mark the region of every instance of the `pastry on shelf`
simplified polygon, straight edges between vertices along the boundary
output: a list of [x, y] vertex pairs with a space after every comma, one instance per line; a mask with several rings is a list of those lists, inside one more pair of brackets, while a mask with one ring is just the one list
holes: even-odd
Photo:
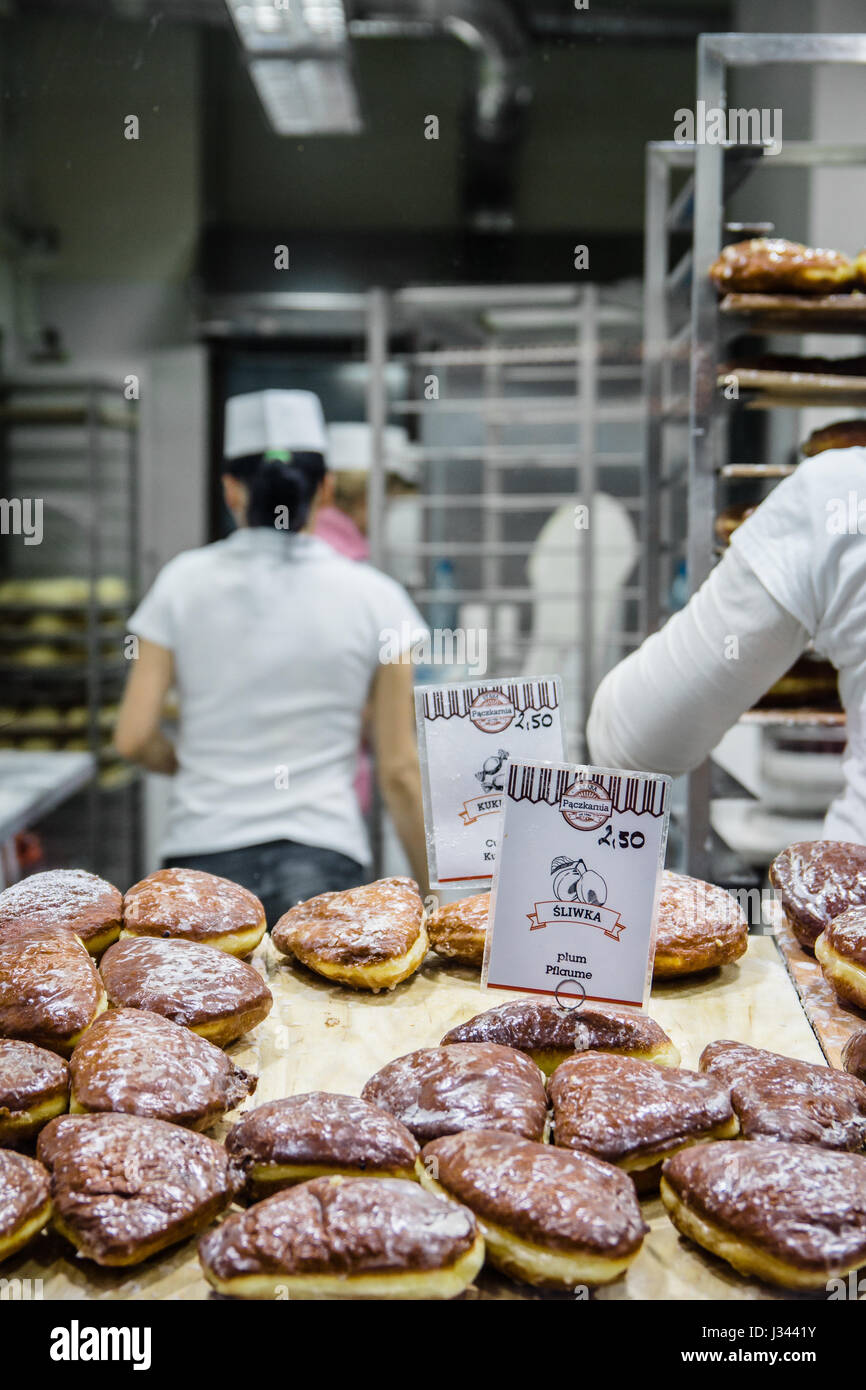
[[733, 533], [756, 509], [756, 505], [733, 504], [724, 508], [716, 517], [714, 523], [714, 534], [719, 544], [723, 546], [727, 546]]
[[809, 458], [831, 449], [842, 449], [857, 446], [866, 446], [866, 420], [847, 420], [833, 423], [820, 429], [813, 430], [800, 451]]
[[838, 687], [838, 673], [831, 663], [805, 653], [794, 664], [755, 704], [754, 709], [795, 708], [802, 707], [841, 708]]
[[726, 245], [709, 270], [710, 278], [720, 292], [824, 293], [852, 289], [857, 278], [855, 267], [849, 257], [838, 251], [811, 247], [781, 238], [761, 237]]

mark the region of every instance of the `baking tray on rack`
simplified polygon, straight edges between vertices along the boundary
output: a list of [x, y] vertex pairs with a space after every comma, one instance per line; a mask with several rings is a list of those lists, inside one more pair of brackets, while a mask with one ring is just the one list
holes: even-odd
[[855, 290], [847, 293], [824, 295], [772, 294], [764, 293], [727, 293], [720, 302], [719, 311], [722, 316], [742, 320], [741, 328], [759, 334], [786, 333], [866, 333], [866, 293]]
[[[251, 1035], [227, 1049], [238, 1065], [257, 1073], [260, 1082], [250, 1107], [281, 1097], [312, 1090], [340, 1091], [357, 1096], [368, 1077], [390, 1060], [415, 1049], [437, 1044], [447, 1030], [503, 1000], [497, 992], [482, 992], [477, 973], [429, 955], [420, 972], [391, 992], [373, 996], [341, 988], [279, 957], [268, 937], [253, 957], [275, 996], [271, 1014]], [[746, 953], [738, 962], [703, 975], [661, 983], [654, 989], [648, 1010], [676, 1042], [685, 1066], [694, 1068], [705, 1044], [720, 1037], [738, 1039], [812, 1062], [823, 1062], [821, 1050], [771, 936], [752, 936]], [[6, 1277], [41, 1278], [44, 1299], [200, 1300], [211, 1296], [197, 1260], [194, 1239], [132, 1269], [102, 1269], [76, 1257], [70, 1245], [48, 1232], [3, 1266]], [[591, 1294], [598, 1300], [798, 1300], [797, 1296], [738, 1276], [729, 1267], [680, 1237], [656, 1196], [641, 1203], [650, 1231], [641, 1251], [623, 1278]], [[484, 1300], [574, 1299], [574, 1293], [544, 1294], [485, 1269], [462, 1298]], [[226, 1125], [210, 1132], [221, 1139]]]
[[790, 708], [777, 707], [750, 709], [740, 716], [739, 723], [762, 726], [775, 726], [805, 728], [811, 727], [822, 728], [837, 728], [846, 726], [846, 715], [844, 710], [815, 707]]
[[745, 403], [753, 408], [770, 408], [781, 405], [791, 407], [824, 406], [866, 408], [866, 376], [772, 370], [733, 365], [727, 370], [720, 369], [717, 376], [717, 386], [721, 388], [729, 386], [733, 377], [736, 381], [740, 391], [750, 393], [753, 397]]

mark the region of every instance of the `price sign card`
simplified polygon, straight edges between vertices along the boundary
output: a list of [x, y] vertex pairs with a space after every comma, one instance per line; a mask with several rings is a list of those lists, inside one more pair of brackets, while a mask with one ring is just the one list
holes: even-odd
[[649, 991], [660, 878], [669, 821], [670, 777], [523, 759], [509, 764], [504, 797], [503, 821], [482, 978], [488, 988], [553, 995], [558, 999], [589, 999], [643, 1008]]
[[560, 681], [556, 676], [524, 680], [503, 680], [416, 687], [415, 696], [429, 869], [431, 886], [486, 884], [492, 879], [499, 836], [506, 778], [516, 759], [561, 760], [565, 754]]

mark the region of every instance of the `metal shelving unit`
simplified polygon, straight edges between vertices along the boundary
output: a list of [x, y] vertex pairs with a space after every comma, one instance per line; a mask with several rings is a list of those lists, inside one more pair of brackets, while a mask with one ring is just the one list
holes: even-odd
[[138, 589], [137, 412], [117, 381], [35, 375], [0, 380], [0, 495], [41, 501], [44, 533], [40, 544], [25, 545], [21, 536], [4, 535], [0, 549], [0, 678], [5, 712], [0, 737], [7, 749], [89, 751], [100, 771], [77, 799], [59, 808], [41, 828], [50, 855], [83, 865], [125, 886], [138, 876], [139, 780], [109, 752], [113, 715], [129, 667], [124, 654], [126, 619]]
[[[412, 350], [381, 357], [371, 380], [370, 420], [385, 419], [385, 367], [388, 361], [404, 364], [414, 385], [412, 398], [390, 403], [390, 419], [410, 423], [422, 472], [418, 501], [423, 510], [423, 538], [402, 550], [425, 575], [412, 594], [433, 626], [444, 625], [443, 613], [470, 605], [476, 614], [488, 614], [488, 675], [513, 674], [548, 649], [550, 669], [559, 668], [557, 645], [533, 631], [533, 608], [539, 597], [526, 572], [542, 526], [558, 510], [588, 506], [591, 526], [562, 547], [563, 574], [578, 556], [577, 592], [566, 582], [562, 591], [543, 590], [545, 601], [577, 602], [568, 650], [581, 656], [574, 670], [569, 724], [574, 755], [582, 758], [584, 717], [603, 670], [638, 644], [646, 629], [645, 588], [634, 576], [621, 588], [622, 620], [615, 631], [593, 632], [593, 600], [606, 554], [592, 532], [593, 504], [600, 491], [612, 491], [640, 533], [645, 497], [641, 487], [640, 308], [633, 296], [590, 286], [462, 287], [403, 291], [381, 302], [387, 340], [392, 325], [411, 323]], [[387, 570], [399, 553], [376, 537], [373, 555]], [[454, 567], [445, 590], [441, 585], [443, 560]], [[424, 394], [434, 376], [437, 398]]]
[[[774, 481], [791, 471], [791, 464], [743, 465], [730, 457], [729, 436], [731, 412], [749, 401], [727, 401], [717, 385], [727, 339], [742, 332], [768, 333], [767, 320], [746, 321], [720, 312], [717, 292], [706, 274], [725, 240], [725, 205], [732, 191], [761, 170], [768, 155], [762, 146], [696, 145], [650, 144], [647, 155], [646, 327], [647, 481], [657, 500], [648, 507], [649, 535], [658, 534], [663, 557], [652, 592], [653, 627], [666, 616], [664, 599], [673, 576], [672, 567], [684, 548], [689, 592], [697, 590], [717, 559], [713, 534], [718, 478], [757, 478]], [[706, 34], [699, 38], [697, 98], [705, 110], [727, 109], [726, 84], [729, 69], [784, 63], [866, 63], [866, 36], [854, 34]], [[710, 871], [710, 768], [708, 762], [688, 778], [686, 849], [686, 871], [706, 878]], [[865, 145], [788, 141], [772, 157], [773, 167], [866, 166]], [[669, 237], [676, 229], [690, 235], [691, 246], [675, 265], [669, 261]], [[812, 333], [841, 331], [811, 319], [799, 328], [793, 320], [777, 331]], [[800, 409], [801, 402], [794, 396], [784, 402], [769, 397], [759, 405]], [[686, 181], [673, 197], [671, 171], [686, 169]], [[687, 317], [683, 314], [682, 288], [691, 288]], [[742, 228], [737, 235], [760, 234], [758, 229]]]

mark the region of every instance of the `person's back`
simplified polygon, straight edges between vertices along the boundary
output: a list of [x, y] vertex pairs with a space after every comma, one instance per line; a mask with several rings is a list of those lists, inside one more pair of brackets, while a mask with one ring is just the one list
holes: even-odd
[[181, 714], [171, 816], [164, 847], [167, 854], [190, 854], [285, 838], [315, 845], [341, 845], [346, 854], [364, 863], [368, 857], [366, 835], [352, 787], [362, 712], [377, 668], [381, 629], [418, 618], [400, 587], [376, 570], [344, 559], [314, 537], [258, 528], [239, 530], [227, 540], [180, 555], [165, 568], [134, 618], [135, 632], [173, 651]]

